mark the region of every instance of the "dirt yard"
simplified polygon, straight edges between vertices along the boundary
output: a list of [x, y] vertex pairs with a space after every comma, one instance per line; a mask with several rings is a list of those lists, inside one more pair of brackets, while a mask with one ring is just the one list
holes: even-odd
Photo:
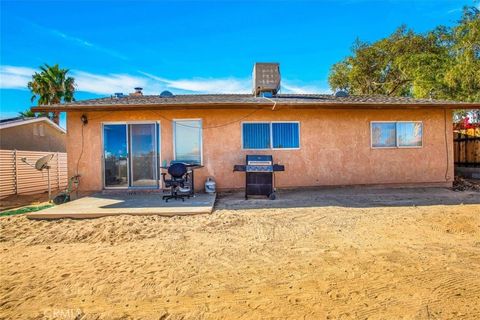
[[[125, 216], [83, 220], [31, 221], [22, 216], [0, 218], [0, 319], [306, 319], [480, 319], [480, 193], [456, 192], [447, 190], [369, 191], [339, 189], [335, 191], [310, 191], [295, 202], [282, 197], [274, 202], [262, 200], [244, 201], [237, 194], [220, 197], [217, 211], [210, 215], [168, 218], [153, 216]], [[254, 207], [272, 204], [279, 208], [259, 209]]]
[[48, 203], [48, 193], [39, 193], [41, 194], [27, 195], [12, 195], [0, 200], [0, 212], [25, 206], [34, 205], [42, 205]]

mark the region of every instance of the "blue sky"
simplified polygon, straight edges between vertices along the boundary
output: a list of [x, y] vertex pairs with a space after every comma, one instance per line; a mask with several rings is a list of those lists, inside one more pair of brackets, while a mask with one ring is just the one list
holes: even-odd
[[1, 6], [0, 90], [1, 118], [12, 116], [32, 105], [26, 85], [35, 69], [44, 63], [55, 64], [71, 69], [78, 85], [76, 99], [81, 99], [110, 95], [116, 92], [132, 93], [134, 86], [143, 86], [146, 94], [157, 94], [165, 89], [178, 93], [216, 93], [249, 92], [251, 85], [250, 78], [254, 62], [281, 62], [282, 92], [329, 92], [327, 81], [330, 66], [349, 54], [352, 43], [357, 37], [363, 40], [374, 41], [390, 34], [401, 24], [406, 24], [418, 32], [425, 32], [440, 24], [450, 25], [459, 19], [463, 5], [479, 5], [472, 0], [400, 0], [278, 1], [146, 1], [80, 1], [2, 1]]

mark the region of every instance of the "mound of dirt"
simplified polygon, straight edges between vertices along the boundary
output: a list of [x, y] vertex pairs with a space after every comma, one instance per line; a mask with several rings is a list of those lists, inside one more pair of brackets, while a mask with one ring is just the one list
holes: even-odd
[[453, 185], [452, 189], [455, 191], [473, 191], [480, 192], [480, 183], [472, 181], [473, 180], [467, 180], [463, 178], [456, 176]]

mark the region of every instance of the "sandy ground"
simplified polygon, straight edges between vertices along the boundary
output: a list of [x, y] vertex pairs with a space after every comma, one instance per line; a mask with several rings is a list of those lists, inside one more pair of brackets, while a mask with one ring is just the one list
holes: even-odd
[[[0, 199], [0, 212], [5, 211], [16, 209], [27, 206], [38, 206], [48, 204], [48, 192], [35, 194], [27, 195], [13, 195]], [[92, 194], [92, 192], [80, 192], [78, 195], [80, 197], [86, 196]], [[60, 190], [52, 190], [52, 198], [60, 192]], [[73, 200], [77, 197], [77, 192], [72, 192], [71, 196]]]
[[[404, 193], [373, 191], [369, 193], [333, 191], [322, 203], [318, 192], [312, 192], [301, 201], [303, 208], [290, 208], [284, 200], [283, 207], [266, 209], [246, 209], [240, 195], [220, 197], [217, 211], [210, 215], [167, 218], [155, 216], [123, 216], [84, 220], [30, 221], [23, 216], [0, 218], [0, 319], [321, 319], [480, 319], [480, 194], [412, 190]], [[381, 201], [393, 196], [398, 201], [388, 206]], [[420, 202], [414, 206], [399, 201], [411, 195], [409, 201]], [[271, 203], [253, 200], [250, 204]]]
[[0, 199], [0, 211], [4, 211], [13, 209], [25, 206], [34, 205], [42, 205], [48, 203], [48, 193], [39, 193], [41, 194], [25, 195], [12, 195], [2, 199]]

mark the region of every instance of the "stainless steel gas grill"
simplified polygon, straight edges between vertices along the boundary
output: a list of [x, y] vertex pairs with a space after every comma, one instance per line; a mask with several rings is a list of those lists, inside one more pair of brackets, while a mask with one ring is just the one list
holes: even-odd
[[270, 155], [246, 155], [246, 165], [234, 165], [233, 171], [237, 171], [246, 172], [245, 200], [250, 195], [264, 195], [268, 197], [272, 200], [276, 199], [274, 181], [274, 172], [279, 171], [284, 171], [285, 169], [283, 165], [273, 164], [273, 157]]

